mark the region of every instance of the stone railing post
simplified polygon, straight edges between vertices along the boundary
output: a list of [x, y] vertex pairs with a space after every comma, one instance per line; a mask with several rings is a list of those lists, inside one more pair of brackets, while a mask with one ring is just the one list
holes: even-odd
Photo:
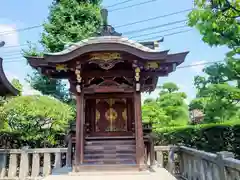
[[0, 178], [4, 178], [6, 171], [7, 156], [7, 152], [1, 152], [0, 155]]
[[20, 157], [21, 155], [20, 166], [20, 170], [19, 177], [20, 179], [24, 179], [28, 176], [29, 168], [29, 158], [27, 150], [30, 148], [27, 146], [25, 147], [23, 147], [22, 150], [21, 154]]
[[227, 158], [234, 158], [234, 154], [231, 152], [225, 151], [221, 151], [223, 152], [218, 152], [217, 155], [217, 164], [219, 168], [219, 177], [220, 179], [218, 180], [228, 180], [225, 167], [224, 163], [224, 159]]
[[168, 156], [168, 166], [167, 170], [172, 174], [174, 174], [175, 164], [174, 160], [175, 152], [175, 147], [170, 147], [170, 150]]

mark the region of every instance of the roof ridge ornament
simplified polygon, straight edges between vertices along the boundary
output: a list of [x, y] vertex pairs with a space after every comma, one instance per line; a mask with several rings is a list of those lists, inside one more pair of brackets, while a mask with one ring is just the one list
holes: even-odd
[[119, 33], [115, 31], [115, 28], [108, 24], [108, 10], [106, 9], [102, 9], [101, 11], [101, 15], [103, 20], [103, 24], [101, 28], [100, 32], [97, 33], [97, 36], [122, 36], [122, 33]]

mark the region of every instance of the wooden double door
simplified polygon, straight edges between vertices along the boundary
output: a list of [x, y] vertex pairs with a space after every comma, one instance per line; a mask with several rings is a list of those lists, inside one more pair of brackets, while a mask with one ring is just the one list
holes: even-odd
[[133, 124], [134, 120], [133, 119], [133, 103], [132, 98], [124, 98], [118, 97], [110, 98], [112, 97], [108, 98], [99, 98], [86, 100], [85, 123], [87, 126], [87, 134], [91, 136], [126, 136], [133, 135]]

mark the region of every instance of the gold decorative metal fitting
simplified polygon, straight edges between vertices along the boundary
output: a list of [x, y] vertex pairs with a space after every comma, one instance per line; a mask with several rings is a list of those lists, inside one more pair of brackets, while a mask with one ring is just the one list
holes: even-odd
[[135, 70], [135, 80], [138, 81], [140, 80], [140, 68], [138, 66]]
[[63, 71], [67, 72], [68, 69], [66, 64], [56, 64], [56, 70], [59, 71]]
[[155, 70], [159, 68], [160, 66], [158, 62], [147, 62], [145, 65], [145, 69], [151, 69]]
[[81, 71], [78, 69], [75, 70], [76, 78], [78, 83], [81, 83], [82, 78], [81, 75]]
[[121, 59], [121, 57], [120, 53], [92, 53], [90, 56], [90, 60], [101, 60], [106, 61], [117, 60]]

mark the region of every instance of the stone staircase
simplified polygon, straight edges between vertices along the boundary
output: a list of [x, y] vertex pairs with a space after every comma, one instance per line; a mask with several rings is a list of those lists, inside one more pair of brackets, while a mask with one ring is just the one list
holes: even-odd
[[132, 138], [128, 139], [127, 138], [123, 139], [90, 139], [86, 138], [85, 142], [84, 157], [84, 164], [91, 165], [136, 165], [136, 150], [135, 139]]

